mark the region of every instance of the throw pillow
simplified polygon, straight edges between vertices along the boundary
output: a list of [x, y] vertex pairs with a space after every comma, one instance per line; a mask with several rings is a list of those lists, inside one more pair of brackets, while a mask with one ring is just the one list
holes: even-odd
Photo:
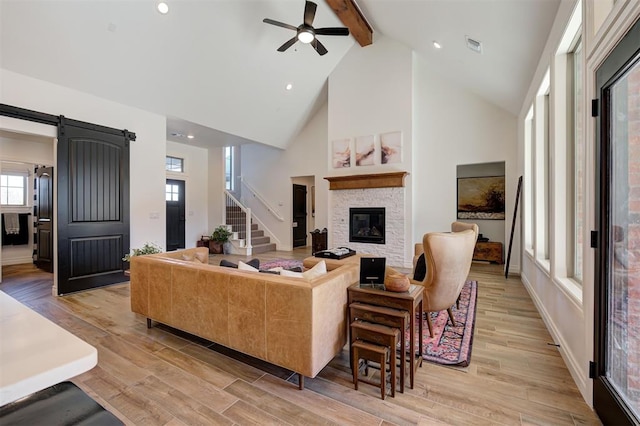
[[310, 269], [309, 270], [302, 273], [303, 277], [307, 280], [310, 281], [327, 273], [326, 264], [324, 260], [322, 260], [315, 265]]
[[426, 275], [426, 263], [424, 253], [419, 256], [419, 257], [416, 263], [413, 280], [418, 281], [423, 281]]
[[196, 253], [194, 258], [204, 264], [208, 264], [208, 254], [206, 253]]
[[182, 255], [182, 260], [189, 261], [194, 261], [194, 257], [193, 255], [183, 254]]
[[256, 268], [248, 264], [241, 261], [239, 261], [238, 264], [238, 269], [241, 270], [254, 272], [258, 272], [260, 271]]
[[249, 260], [246, 264], [251, 266], [255, 268], [255, 269], [259, 269], [260, 265], [260, 260], [256, 258]]
[[223, 267], [238, 268], [238, 265], [234, 263], [224, 259], [222, 259], [219, 265]]

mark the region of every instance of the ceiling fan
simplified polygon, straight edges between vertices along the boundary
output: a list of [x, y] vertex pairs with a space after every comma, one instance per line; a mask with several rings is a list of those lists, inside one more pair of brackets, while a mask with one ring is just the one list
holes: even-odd
[[317, 7], [316, 3], [307, 0], [305, 6], [303, 23], [297, 27], [267, 18], [263, 19], [263, 22], [266, 23], [296, 31], [296, 35], [281, 46], [277, 50], [281, 52], [285, 51], [298, 41], [307, 44], [311, 44], [313, 48], [317, 51], [319, 55], [323, 55], [328, 52], [324, 45], [315, 37], [318, 35], [349, 36], [349, 28], [340, 27], [316, 28], [312, 26]]

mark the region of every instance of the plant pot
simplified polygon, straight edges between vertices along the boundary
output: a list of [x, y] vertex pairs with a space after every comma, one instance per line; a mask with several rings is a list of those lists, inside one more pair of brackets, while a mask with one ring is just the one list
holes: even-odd
[[222, 242], [210, 240], [209, 243], [209, 253], [212, 254], [222, 254], [224, 249], [223, 248], [223, 244]]

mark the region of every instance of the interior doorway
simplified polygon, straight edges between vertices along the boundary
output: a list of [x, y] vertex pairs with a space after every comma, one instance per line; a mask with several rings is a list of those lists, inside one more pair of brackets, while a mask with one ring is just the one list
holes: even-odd
[[299, 176], [292, 178], [292, 246], [294, 248], [307, 246], [311, 245], [309, 236], [315, 225], [315, 180], [314, 176]]
[[181, 180], [171, 179], [166, 179], [166, 239], [167, 251], [172, 251], [185, 248], [185, 182]]
[[293, 223], [293, 248], [306, 246], [307, 238], [306, 232], [307, 226], [307, 190], [305, 185], [293, 184], [293, 211], [292, 215]]
[[[1, 243], [0, 248], [0, 283], [2, 280], [3, 266], [16, 265], [33, 265], [37, 254], [38, 246], [37, 223], [38, 216], [37, 203], [36, 167], [43, 164], [50, 165], [54, 162], [55, 139], [57, 132], [57, 127], [6, 117], [0, 117], [0, 173], [6, 175], [13, 175], [13, 179], [21, 175], [25, 181], [22, 189], [24, 198], [23, 202], [0, 206], [0, 213], [17, 213], [19, 217], [20, 231], [17, 235], [12, 235], [13, 239], [25, 237], [23, 241], [19, 243], [7, 241], [0, 236]], [[56, 249], [52, 247], [50, 253], [52, 263], [48, 272], [57, 273], [53, 259]]]

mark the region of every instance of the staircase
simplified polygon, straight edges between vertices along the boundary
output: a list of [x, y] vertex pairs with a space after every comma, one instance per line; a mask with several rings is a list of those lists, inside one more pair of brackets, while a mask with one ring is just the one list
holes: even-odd
[[276, 250], [276, 244], [270, 242], [270, 237], [264, 235], [264, 231], [259, 229], [258, 225], [252, 222], [249, 236], [252, 248], [250, 253], [248, 253], [246, 245], [247, 236], [246, 227], [246, 214], [239, 206], [233, 205], [226, 205], [226, 225], [229, 226], [234, 234], [231, 240], [232, 252], [234, 254], [257, 254]]

